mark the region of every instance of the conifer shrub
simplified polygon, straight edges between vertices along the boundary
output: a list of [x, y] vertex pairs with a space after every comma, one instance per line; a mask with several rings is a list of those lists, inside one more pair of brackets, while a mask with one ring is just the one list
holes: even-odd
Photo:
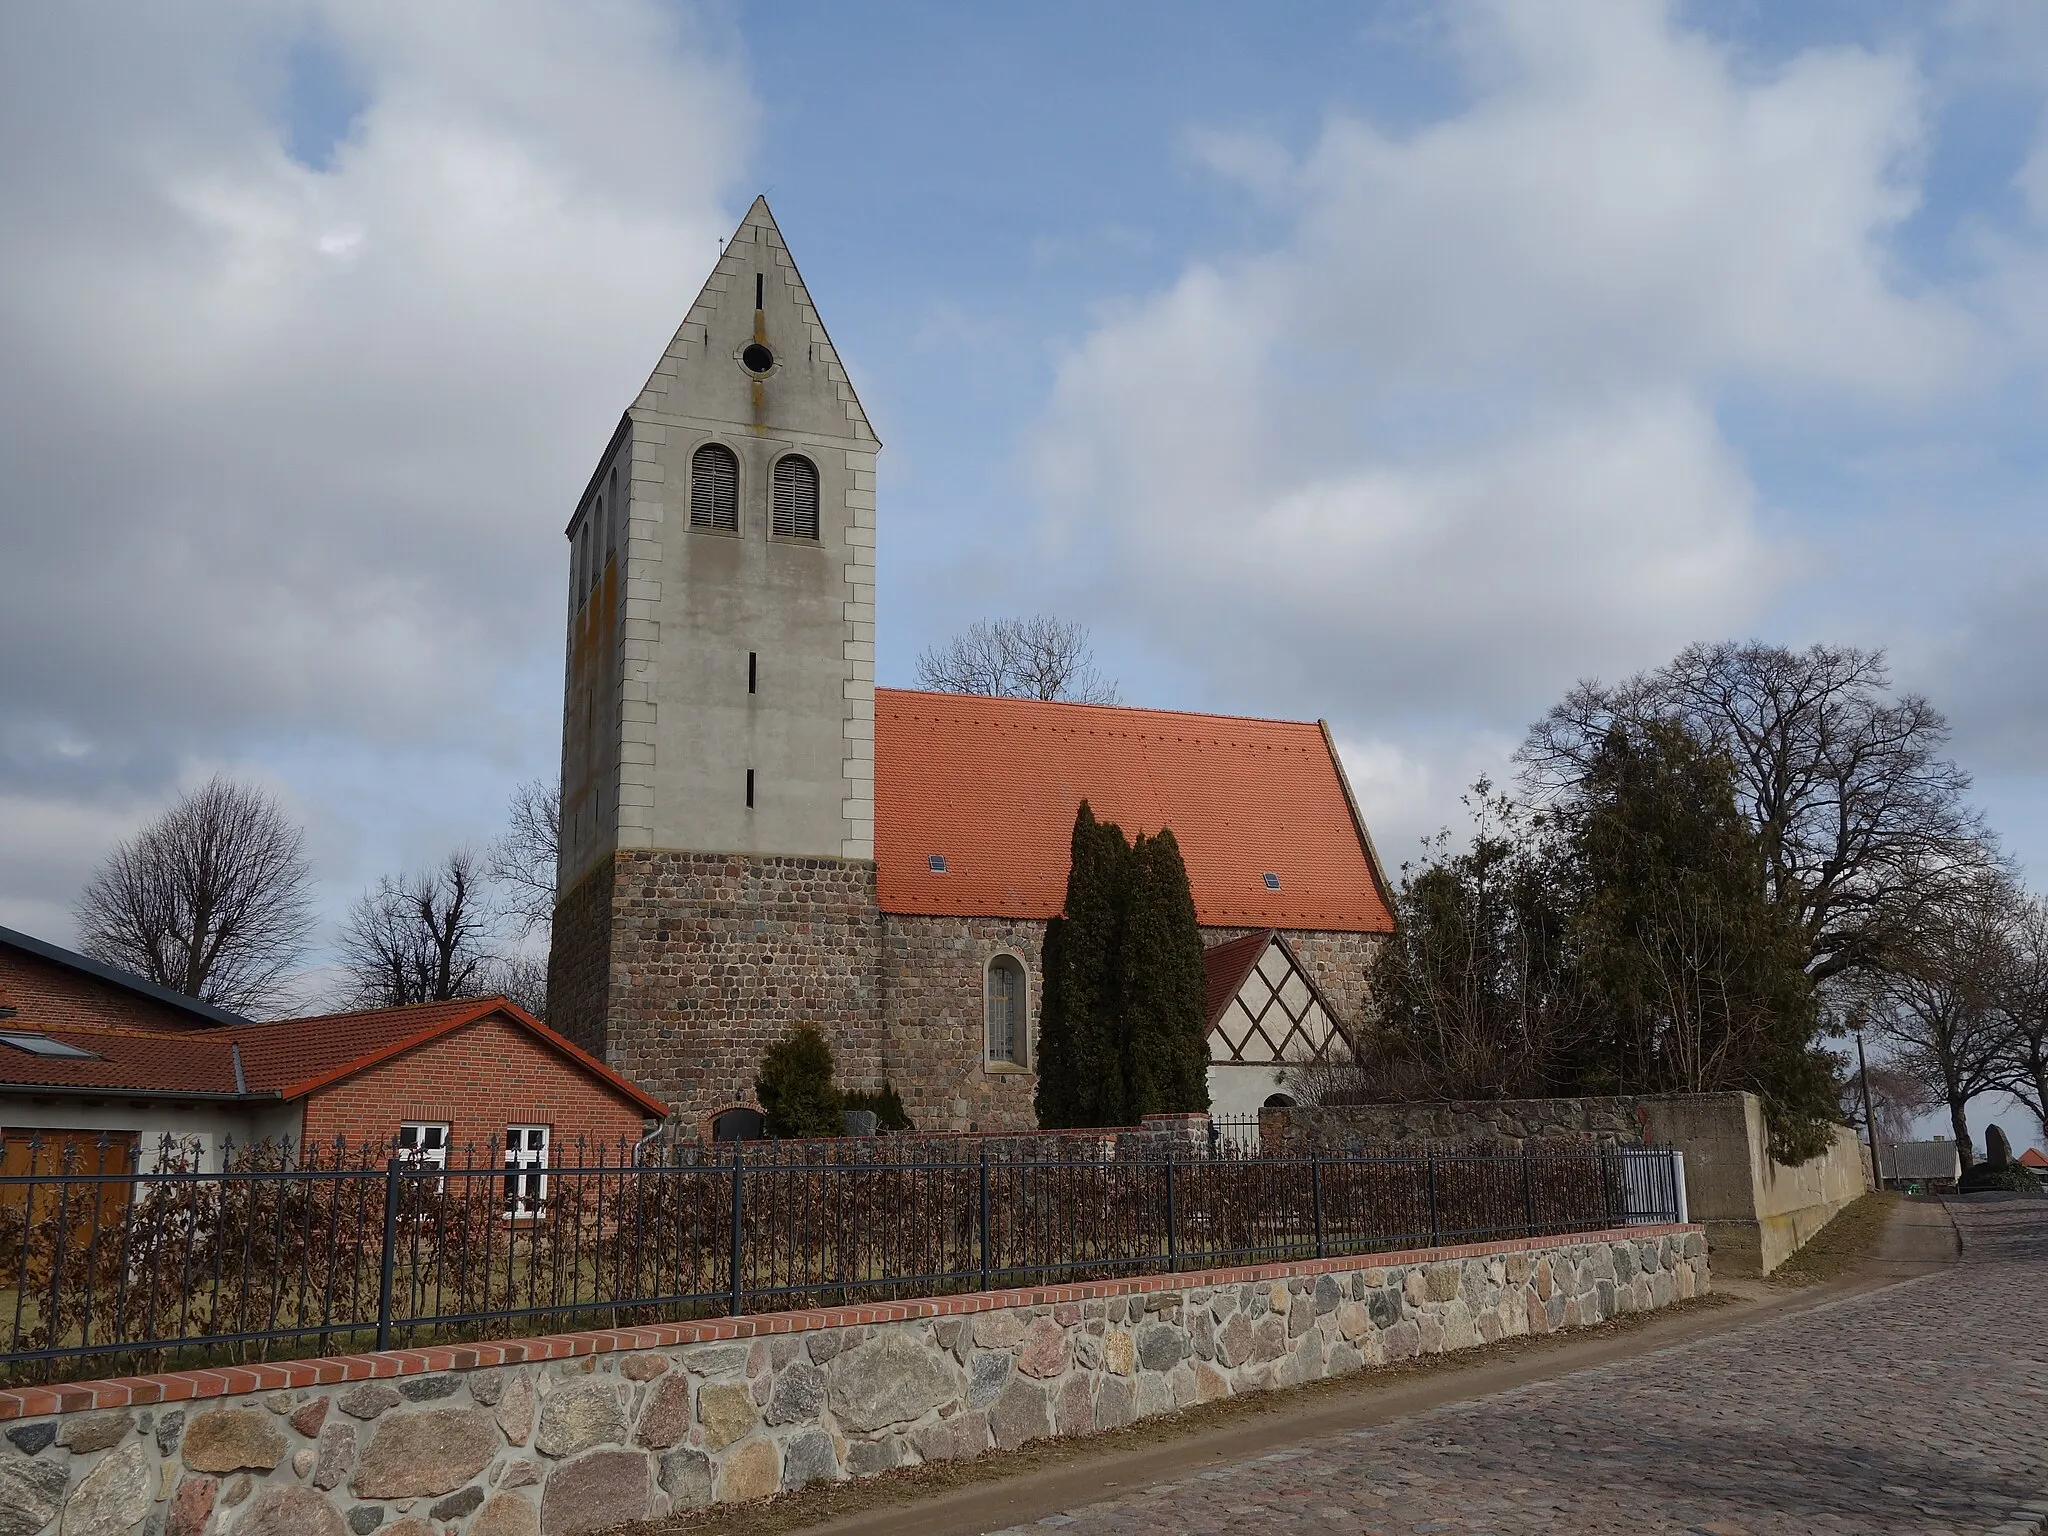
[[1200, 930], [1185, 865], [1171, 829], [1162, 829], [1155, 837], [1139, 837], [1131, 862], [1131, 884], [1121, 961], [1123, 1006], [1122, 1032], [1127, 1115], [1134, 1121], [1147, 1114], [1207, 1111], [1207, 989]]
[[765, 1117], [767, 1134], [774, 1137], [793, 1138], [833, 1137], [842, 1134], [843, 1097], [833, 1083], [834, 1061], [830, 1045], [815, 1025], [801, 1025], [791, 1031], [764, 1053], [754, 1087]]
[[1131, 845], [1115, 823], [1098, 822], [1085, 800], [1076, 815], [1064, 912], [1049, 922], [1043, 948], [1036, 1107], [1040, 1125], [1050, 1128], [1135, 1124], [1144, 1114], [1207, 1109], [1206, 987], [1200, 933], [1184, 864], [1170, 830]]

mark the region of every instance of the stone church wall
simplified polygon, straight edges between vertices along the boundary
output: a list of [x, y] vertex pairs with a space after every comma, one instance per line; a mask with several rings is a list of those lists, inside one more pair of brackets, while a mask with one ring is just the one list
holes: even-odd
[[1041, 1000], [1043, 920], [888, 914], [884, 918], [881, 983], [885, 1032], [884, 1075], [900, 1094], [914, 1123], [923, 1130], [1025, 1130], [1035, 1128], [1035, 1071], [987, 1066], [984, 1058], [984, 972], [989, 960], [999, 953], [1011, 953], [1022, 963], [1027, 977], [1027, 1030], [1035, 1041]]
[[883, 1058], [878, 982], [881, 917], [876, 902], [874, 865], [864, 861], [628, 850], [614, 856], [608, 922], [608, 996], [594, 1030], [579, 1012], [572, 1027], [600, 1037], [602, 1059], [680, 1112], [696, 1112], [753, 1096], [753, 1083], [763, 1051], [796, 1024], [816, 1023], [833, 1043], [842, 1082], [879, 1082]]

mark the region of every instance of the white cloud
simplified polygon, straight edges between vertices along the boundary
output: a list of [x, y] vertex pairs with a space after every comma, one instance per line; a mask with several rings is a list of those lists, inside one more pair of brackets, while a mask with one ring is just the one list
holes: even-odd
[[[79, 7], [47, 7], [11, 18], [0, 68], [0, 389], [0, 609], [0, 787], [12, 825], [66, 826], [98, 847], [138, 800], [163, 795], [189, 761], [335, 740], [416, 749], [446, 740], [539, 770], [552, 750], [553, 723], [522, 714], [521, 685], [559, 672], [562, 527], [596, 455], [692, 296], [736, 212], [727, 195], [749, 148], [755, 113], [737, 62], [688, 18], [650, 0], [608, 0], [571, 9], [524, 0], [424, 5], [352, 3], [278, 9], [133, 7], [112, 24]], [[365, 102], [324, 171], [291, 160], [280, 105], [287, 51], [311, 37], [345, 63]]]
[[1740, 630], [1760, 612], [1793, 561], [1766, 541], [1748, 468], [1716, 419], [1728, 389], [1786, 403], [1818, 398], [1874, 413], [1908, 411], [1962, 379], [1982, 342], [1961, 308], [1897, 282], [1887, 240], [1914, 209], [1927, 136], [1920, 78], [1910, 60], [1852, 48], [1810, 50], [1765, 73], [1675, 23], [1671, 8], [1644, 0], [1532, 6], [1498, 1], [1461, 6], [1453, 33], [1471, 94], [1456, 113], [1403, 137], [1339, 115], [1299, 157], [1257, 138], [1196, 138], [1195, 152], [1270, 207], [1277, 232], [1267, 250], [1191, 266], [1173, 286], [1107, 317], [1066, 359], [1030, 452], [1054, 551], [1086, 551], [1102, 571], [1097, 616], [1126, 610], [1241, 703], [1249, 697], [1337, 714], [1362, 731], [1400, 713], [1494, 722], [1537, 708], [1576, 675], [1652, 664], [1691, 638]]

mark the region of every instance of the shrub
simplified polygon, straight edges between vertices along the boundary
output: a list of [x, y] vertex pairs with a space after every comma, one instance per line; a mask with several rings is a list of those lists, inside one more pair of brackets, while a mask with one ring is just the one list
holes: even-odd
[[2001, 1168], [1994, 1168], [1986, 1164], [1976, 1164], [1962, 1174], [1958, 1186], [1960, 1192], [1997, 1191], [2032, 1193], [2042, 1193], [2042, 1183], [2032, 1172], [2016, 1163], [2009, 1163]]
[[834, 1061], [830, 1045], [815, 1025], [803, 1025], [790, 1032], [765, 1052], [754, 1087], [764, 1114], [768, 1134], [775, 1137], [804, 1138], [839, 1136], [842, 1132], [842, 1096], [833, 1084]]

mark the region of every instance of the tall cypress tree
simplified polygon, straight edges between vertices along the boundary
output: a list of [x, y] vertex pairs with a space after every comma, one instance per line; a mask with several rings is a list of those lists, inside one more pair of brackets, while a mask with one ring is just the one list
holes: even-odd
[[1207, 996], [1202, 940], [1185, 866], [1171, 829], [1162, 829], [1155, 837], [1140, 836], [1131, 859], [1131, 893], [1121, 961], [1122, 1038], [1127, 1118], [1134, 1122], [1145, 1114], [1207, 1111]]
[[1097, 821], [1085, 800], [1079, 808], [1071, 843], [1069, 876], [1063, 918], [1049, 934], [1043, 963], [1037, 1106], [1041, 1126], [1109, 1126], [1127, 1122], [1119, 1022], [1119, 963], [1130, 880], [1131, 852], [1118, 826]]

